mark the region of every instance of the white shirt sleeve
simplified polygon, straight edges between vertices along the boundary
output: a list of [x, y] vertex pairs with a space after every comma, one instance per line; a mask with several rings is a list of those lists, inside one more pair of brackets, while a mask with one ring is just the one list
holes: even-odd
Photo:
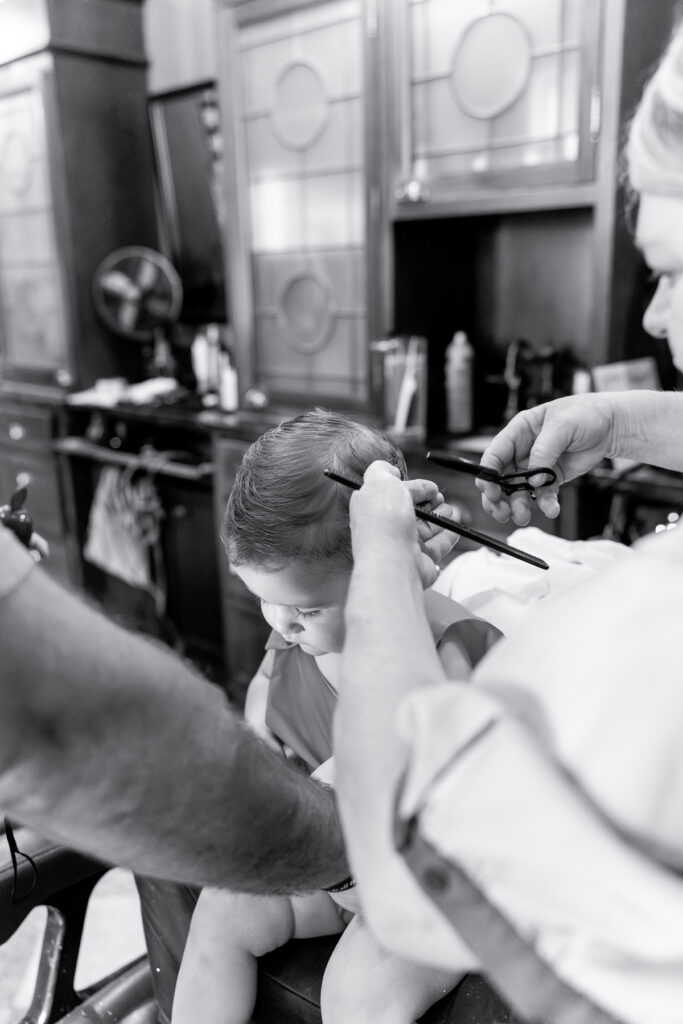
[[[683, 1001], [683, 695], [678, 622], [683, 601], [683, 529], [638, 545], [633, 556], [567, 593], [537, 607], [510, 641], [503, 641], [485, 658], [468, 684], [441, 685], [409, 695], [398, 708], [397, 727], [409, 750], [409, 762], [398, 799], [397, 821], [414, 820], [421, 836], [467, 874], [535, 952], [568, 985], [626, 1023], [680, 1024]], [[387, 896], [369, 901], [369, 920], [383, 942], [405, 955], [421, 955], [429, 948], [434, 962], [445, 964], [450, 954], [425, 908], [429, 898], [422, 891], [393, 906]], [[375, 877], [380, 884], [382, 856], [373, 850], [378, 862]], [[383, 855], [391, 865], [395, 850]]]

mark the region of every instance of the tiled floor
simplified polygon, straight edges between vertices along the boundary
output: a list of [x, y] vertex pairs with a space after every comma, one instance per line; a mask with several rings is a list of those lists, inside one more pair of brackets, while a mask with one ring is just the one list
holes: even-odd
[[[139, 956], [145, 948], [136, 889], [130, 873], [114, 868], [99, 882], [91, 898], [85, 925], [84, 940], [76, 976], [77, 988], [89, 985]], [[0, 1024], [17, 1024], [30, 1004], [44, 924], [44, 912], [34, 911], [11, 940], [0, 948]]]

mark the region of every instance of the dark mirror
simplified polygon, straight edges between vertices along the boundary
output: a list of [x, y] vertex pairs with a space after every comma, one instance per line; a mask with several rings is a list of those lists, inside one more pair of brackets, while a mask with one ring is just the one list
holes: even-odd
[[180, 322], [189, 324], [220, 323], [228, 320], [225, 291], [222, 231], [224, 227], [220, 197], [220, 163], [222, 152], [222, 140], [217, 92], [214, 83], [206, 82], [187, 88], [156, 94], [149, 99], [149, 110], [156, 164], [159, 196], [160, 228], [166, 254], [171, 258], [181, 278], [184, 294]]

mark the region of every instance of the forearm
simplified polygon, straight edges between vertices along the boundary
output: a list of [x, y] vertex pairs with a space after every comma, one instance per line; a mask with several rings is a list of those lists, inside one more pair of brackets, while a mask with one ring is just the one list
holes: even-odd
[[0, 604], [1, 661], [0, 666], [0, 806], [9, 815], [50, 836], [146, 874], [248, 890], [292, 891], [332, 884], [346, 873], [341, 836], [333, 800], [326, 792], [287, 766], [247, 729], [203, 681], [170, 653], [116, 627], [36, 572]]
[[356, 562], [347, 603], [345, 642], [342, 663], [342, 682], [335, 724], [335, 752], [337, 760], [337, 790], [353, 870], [372, 897], [379, 895], [391, 840], [394, 796], [406, 762], [406, 749], [394, 730], [395, 709], [404, 695], [415, 689], [444, 679], [424, 612], [422, 590], [407, 550], [388, 536], [381, 539], [381, 545]]
[[667, 392], [635, 391], [627, 394], [621, 393], [603, 397], [615, 405], [613, 434], [609, 456], [630, 458], [636, 461], [673, 470], [683, 471], [683, 394]]

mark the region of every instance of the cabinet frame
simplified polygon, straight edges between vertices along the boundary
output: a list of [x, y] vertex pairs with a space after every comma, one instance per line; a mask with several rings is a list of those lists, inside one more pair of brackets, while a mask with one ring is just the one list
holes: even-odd
[[[321, 5], [322, 0], [249, 0], [239, 3], [217, 0], [217, 29], [220, 73], [218, 82], [220, 105], [225, 125], [225, 150], [222, 172], [222, 185], [231, 217], [224, 247], [226, 280], [228, 285], [231, 320], [235, 335], [236, 361], [241, 394], [258, 384], [255, 365], [254, 284], [250, 258], [250, 221], [245, 198], [247, 194], [247, 163], [240, 117], [244, 99], [234, 56], [237, 46], [237, 35], [241, 26], [271, 19], [295, 10], [304, 10]], [[380, 409], [378, 383], [373, 379], [369, 340], [385, 334], [388, 328], [391, 297], [390, 269], [387, 257], [390, 247], [390, 227], [383, 183], [387, 139], [383, 127], [383, 112], [386, 107], [382, 69], [384, 58], [384, 43], [379, 34], [377, 0], [360, 0], [364, 29], [363, 75], [365, 84], [363, 102], [365, 160], [364, 165], [365, 191], [364, 195], [366, 287], [366, 332], [365, 371], [367, 382], [367, 399], [359, 400], [307, 393], [282, 395], [274, 392], [271, 396], [273, 404], [288, 407], [308, 407], [313, 399], [371, 414]]]

